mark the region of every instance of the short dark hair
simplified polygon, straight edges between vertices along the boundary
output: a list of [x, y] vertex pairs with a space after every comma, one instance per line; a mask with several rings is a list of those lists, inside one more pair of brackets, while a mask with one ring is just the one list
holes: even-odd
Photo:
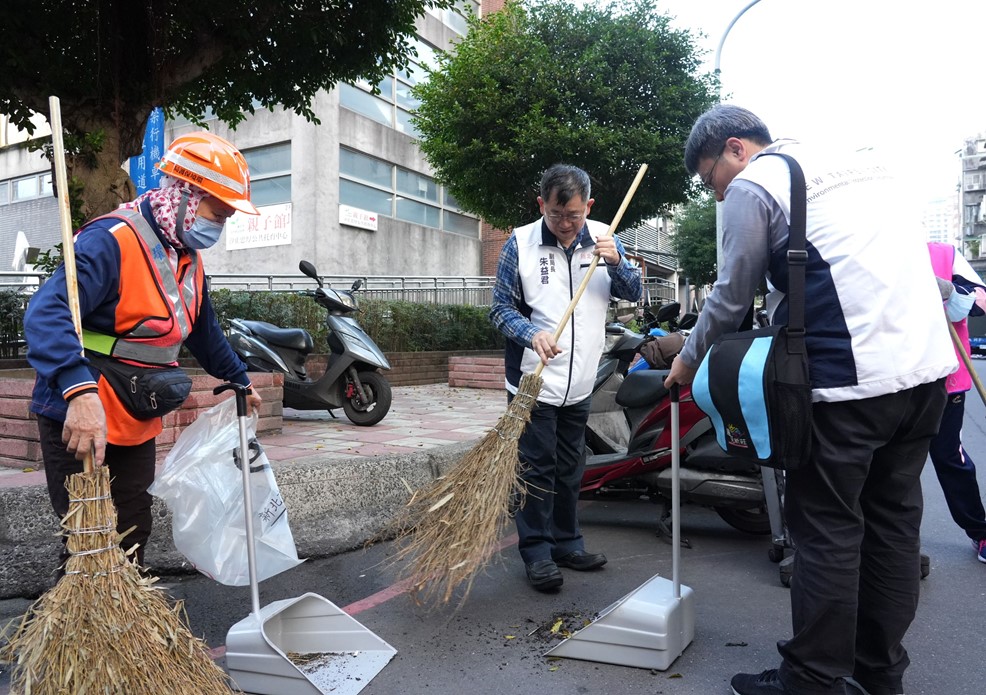
[[556, 202], [564, 206], [572, 199], [578, 196], [584, 201], [588, 201], [591, 196], [591, 184], [588, 174], [583, 170], [575, 166], [564, 164], [555, 164], [546, 170], [541, 178], [540, 191], [542, 199], [546, 202], [550, 201], [553, 193], [557, 195]]
[[746, 138], [757, 144], [767, 146], [773, 141], [767, 127], [759, 117], [745, 109], [734, 105], [717, 104], [700, 116], [695, 123], [686, 142], [684, 159], [687, 171], [693, 175], [697, 173], [698, 163], [701, 158], [715, 157], [722, 152], [727, 140], [732, 137]]

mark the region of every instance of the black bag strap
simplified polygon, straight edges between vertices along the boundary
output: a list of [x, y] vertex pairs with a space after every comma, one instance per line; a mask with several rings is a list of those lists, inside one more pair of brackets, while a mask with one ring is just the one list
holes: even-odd
[[806, 242], [806, 211], [807, 203], [804, 173], [796, 159], [785, 153], [774, 152], [765, 154], [780, 156], [788, 163], [791, 178], [789, 244], [787, 253], [788, 269], [788, 322], [787, 326], [788, 342], [788, 352], [793, 353], [804, 353], [805, 322], [805, 270], [807, 261]]

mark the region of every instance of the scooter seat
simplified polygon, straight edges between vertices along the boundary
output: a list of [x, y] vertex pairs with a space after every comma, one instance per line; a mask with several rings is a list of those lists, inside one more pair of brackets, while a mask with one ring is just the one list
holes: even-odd
[[309, 354], [314, 348], [313, 341], [309, 333], [303, 329], [293, 328], [281, 328], [269, 323], [261, 321], [243, 320], [242, 323], [251, 331], [271, 344], [296, 350]]
[[642, 407], [654, 404], [668, 394], [668, 389], [664, 387], [664, 382], [670, 370], [654, 370], [648, 369], [635, 371], [628, 374], [617, 392], [615, 399], [618, 404], [624, 407], [631, 408]]

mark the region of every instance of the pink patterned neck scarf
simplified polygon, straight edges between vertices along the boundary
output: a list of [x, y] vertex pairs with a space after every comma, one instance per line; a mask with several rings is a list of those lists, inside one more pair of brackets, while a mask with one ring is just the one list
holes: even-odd
[[121, 205], [120, 209], [138, 209], [145, 200], [149, 200], [153, 216], [166, 240], [176, 249], [185, 248], [177, 232], [177, 222], [176, 217], [181, 207], [182, 197], [187, 196], [183, 223], [183, 231], [188, 231], [194, 222], [198, 205], [205, 196], [203, 191], [184, 182], [171, 179], [166, 182], [162, 179], [162, 187], [148, 191], [131, 202]]

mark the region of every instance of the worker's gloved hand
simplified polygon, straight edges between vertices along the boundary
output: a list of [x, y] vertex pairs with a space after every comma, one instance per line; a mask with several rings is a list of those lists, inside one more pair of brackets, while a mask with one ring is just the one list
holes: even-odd
[[936, 277], [942, 301], [948, 300], [955, 290], [953, 283], [940, 277]]

